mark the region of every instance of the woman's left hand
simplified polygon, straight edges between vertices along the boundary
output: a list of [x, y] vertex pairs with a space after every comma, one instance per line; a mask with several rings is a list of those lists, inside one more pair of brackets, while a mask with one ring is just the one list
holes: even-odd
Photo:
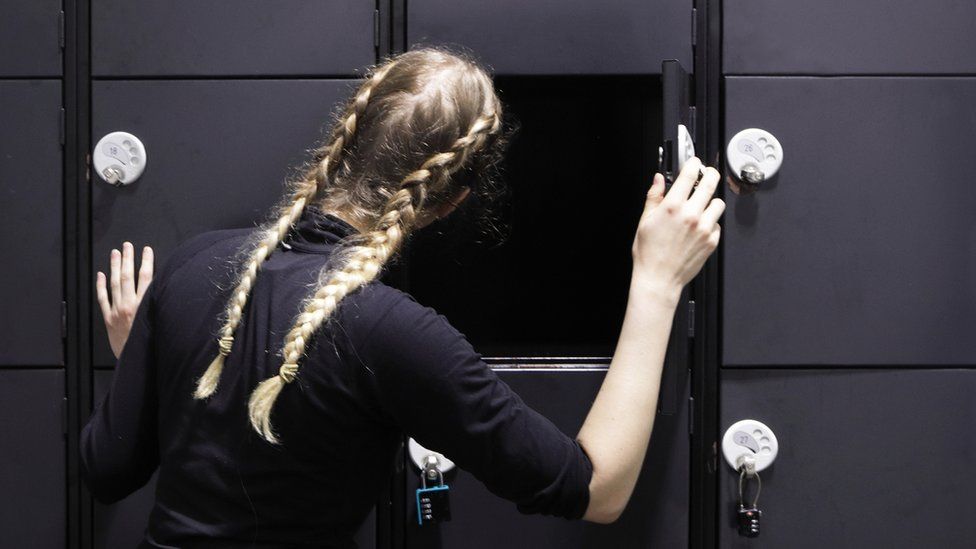
[[111, 293], [111, 303], [106, 285], [106, 278], [104, 272], [98, 271], [96, 280], [97, 297], [113, 353], [118, 358], [128, 337], [134, 317], [144, 294], [152, 279], [153, 273], [153, 251], [148, 245], [143, 248], [142, 259], [137, 282], [134, 273], [134, 254], [133, 245], [129, 242], [124, 242], [121, 254], [118, 249], [113, 249], [110, 256], [111, 275], [110, 279]]

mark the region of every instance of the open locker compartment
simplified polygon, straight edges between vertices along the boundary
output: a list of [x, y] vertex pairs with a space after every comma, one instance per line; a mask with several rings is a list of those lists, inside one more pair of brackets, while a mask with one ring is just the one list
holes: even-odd
[[498, 207], [498, 226], [508, 234], [503, 242], [472, 218], [475, 204], [462, 204], [461, 211], [419, 233], [410, 248], [409, 290], [419, 301], [445, 314], [485, 357], [611, 357], [625, 309], [631, 266], [631, 243], [656, 166], [661, 137], [661, 76], [501, 76], [494, 79], [509, 120], [517, 123], [499, 174], [508, 189], [507, 200]]

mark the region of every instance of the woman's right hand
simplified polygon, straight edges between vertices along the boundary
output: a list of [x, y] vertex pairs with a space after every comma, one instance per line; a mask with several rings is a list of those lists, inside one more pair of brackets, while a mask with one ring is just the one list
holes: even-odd
[[[720, 227], [717, 223], [726, 206], [721, 199], [712, 199], [720, 178], [719, 172], [711, 167], [703, 168], [697, 157], [687, 161], [668, 193], [664, 195], [665, 181], [661, 174], [655, 174], [638, 227], [632, 248], [635, 281], [660, 289], [676, 301], [682, 287], [691, 281], [717, 246], [720, 239]], [[694, 184], [701, 169], [703, 176], [696, 188]]]

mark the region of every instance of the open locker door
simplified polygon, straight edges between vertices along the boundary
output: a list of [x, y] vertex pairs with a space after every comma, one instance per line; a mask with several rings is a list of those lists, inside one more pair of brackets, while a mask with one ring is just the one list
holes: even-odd
[[[666, 177], [666, 184], [668, 191], [685, 161], [694, 156], [694, 108], [690, 105], [692, 89], [688, 73], [677, 60], [667, 60], [662, 63], [662, 108], [663, 136], [662, 145], [659, 151], [659, 171]], [[688, 288], [683, 291], [675, 315], [662, 378], [658, 409], [660, 415], [673, 416], [679, 408], [686, 408], [690, 396], [689, 377], [690, 366], [689, 357], [692, 320]]]

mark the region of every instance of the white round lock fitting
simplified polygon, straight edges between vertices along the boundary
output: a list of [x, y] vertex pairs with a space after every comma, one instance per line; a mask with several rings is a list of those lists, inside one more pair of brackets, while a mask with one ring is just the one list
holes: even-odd
[[756, 185], [773, 177], [781, 167], [783, 159], [783, 150], [781, 144], [772, 134], [765, 130], [757, 128], [747, 128], [734, 135], [727, 145], [726, 156], [728, 167], [732, 175], [747, 183]]
[[726, 461], [734, 470], [739, 470], [744, 461], [754, 461], [756, 471], [761, 471], [769, 467], [776, 458], [778, 451], [778, 441], [772, 430], [762, 422], [750, 419], [746, 419], [737, 422], [728, 428], [723, 437], [722, 444], [722, 450]]
[[453, 469], [455, 466], [454, 462], [440, 453], [435, 451], [429, 450], [421, 445], [411, 437], [408, 441], [408, 452], [412, 461], [419, 470], [424, 470], [427, 458], [432, 455], [437, 458], [437, 468], [441, 473], [445, 473]]
[[[695, 148], [692, 136], [685, 125], [679, 123], [678, 130], [676, 150], [677, 158], [677, 171], [680, 173], [685, 163], [695, 156]], [[677, 177], [677, 172], [674, 177]]]
[[104, 136], [97, 143], [92, 154], [92, 162], [95, 172], [106, 182], [116, 186], [129, 185], [138, 179], [144, 171], [147, 159], [147, 155], [145, 147], [139, 139], [130, 133], [119, 131], [115, 131]]

